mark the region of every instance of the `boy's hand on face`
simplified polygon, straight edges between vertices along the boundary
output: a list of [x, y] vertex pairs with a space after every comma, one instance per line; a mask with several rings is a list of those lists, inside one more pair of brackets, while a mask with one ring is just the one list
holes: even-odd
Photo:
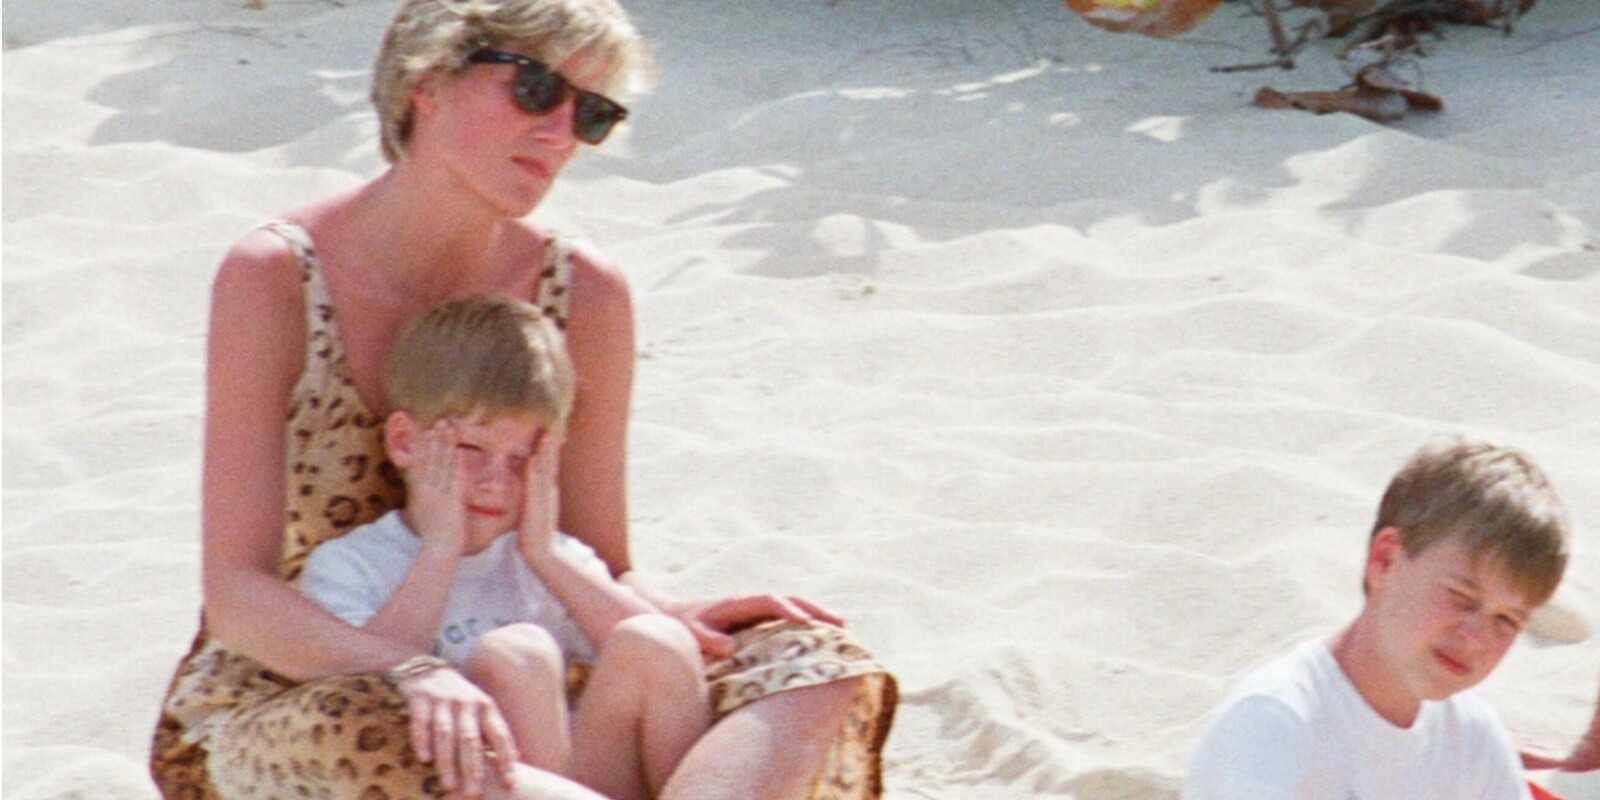
[[467, 524], [466, 497], [467, 480], [456, 426], [447, 420], [441, 420], [419, 436], [419, 457], [409, 476], [407, 504], [408, 520], [426, 549], [435, 549], [459, 556], [463, 550]]
[[559, 492], [557, 478], [559, 470], [559, 454], [562, 442], [558, 436], [547, 430], [542, 432], [533, 458], [526, 471], [526, 481], [519, 530], [518, 544], [525, 556], [531, 559], [550, 553], [555, 546], [559, 500]]

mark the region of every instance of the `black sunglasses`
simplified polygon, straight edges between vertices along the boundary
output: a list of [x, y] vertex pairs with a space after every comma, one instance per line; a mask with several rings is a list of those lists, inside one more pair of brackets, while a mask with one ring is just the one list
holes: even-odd
[[467, 57], [468, 63], [516, 65], [519, 69], [513, 88], [513, 97], [518, 106], [531, 115], [545, 114], [558, 106], [571, 91], [576, 97], [573, 125], [575, 137], [591, 145], [602, 143], [617, 123], [629, 116], [624, 106], [600, 94], [580, 89], [573, 85], [562, 75], [536, 60], [516, 54], [481, 48]]

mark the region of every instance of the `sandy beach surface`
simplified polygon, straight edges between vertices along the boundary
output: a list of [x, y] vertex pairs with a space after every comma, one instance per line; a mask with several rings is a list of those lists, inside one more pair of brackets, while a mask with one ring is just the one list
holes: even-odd
[[[1215, 74], [1210, 67], [1265, 59], [1265, 26], [1231, 2], [1190, 35], [1163, 41], [1101, 33], [1048, 0], [634, 1], [630, 7], [658, 50], [662, 79], [618, 136], [580, 159], [535, 217], [587, 238], [629, 271], [640, 317], [630, 488], [636, 561], [685, 594], [788, 590], [838, 610], [899, 676], [903, 697], [885, 761], [892, 800], [1058, 797], [1174, 799], [1211, 707], [1250, 668], [1356, 613], [1361, 551], [1381, 489], [1403, 458], [1431, 437], [1458, 432], [1522, 446], [1546, 467], [1569, 503], [1578, 533], [1569, 575], [1553, 603], [1480, 690], [1519, 737], [1560, 747], [1587, 724], [1600, 680], [1600, 98], [1600, 3], [1543, 0], [1512, 34], [1454, 27], [1399, 71], [1445, 101], [1445, 110], [1390, 123], [1251, 107], [1256, 88], [1334, 89], [1347, 80], [1324, 43], [1303, 54], [1299, 70]], [[210, 275], [229, 242], [276, 213], [379, 173], [367, 67], [393, 4], [371, 0], [162, 1], [14, 0], [3, 7], [4, 795], [8, 800], [154, 799], [143, 761], [160, 694], [197, 623], [202, 346]]]

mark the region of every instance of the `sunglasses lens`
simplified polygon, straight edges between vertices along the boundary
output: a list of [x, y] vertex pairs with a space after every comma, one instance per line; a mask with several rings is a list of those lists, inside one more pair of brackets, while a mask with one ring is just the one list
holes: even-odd
[[597, 144], [604, 140], [617, 123], [628, 115], [623, 106], [599, 94], [576, 89], [559, 73], [538, 62], [522, 56], [485, 49], [473, 52], [468, 58], [470, 63], [513, 64], [519, 67], [513, 89], [514, 100], [521, 109], [530, 114], [539, 115], [549, 112], [561, 104], [569, 92], [574, 92], [576, 99], [573, 121], [575, 137], [587, 144]]
[[589, 144], [598, 144], [605, 139], [613, 128], [627, 113], [617, 104], [602, 96], [591, 93], [581, 93], [577, 102], [574, 117], [574, 127], [577, 138]]
[[529, 63], [520, 67], [514, 89], [515, 98], [521, 108], [531, 114], [544, 114], [559, 105], [565, 95], [566, 81], [560, 75], [539, 64]]

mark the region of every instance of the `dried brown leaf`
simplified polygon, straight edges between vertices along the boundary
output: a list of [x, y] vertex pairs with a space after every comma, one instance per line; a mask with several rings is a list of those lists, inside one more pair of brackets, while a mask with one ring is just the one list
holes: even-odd
[[1359, 85], [1335, 91], [1284, 92], [1268, 87], [1259, 88], [1253, 103], [1259, 107], [1273, 109], [1296, 108], [1319, 114], [1342, 112], [1355, 114], [1378, 122], [1389, 122], [1403, 117], [1412, 108], [1435, 110], [1442, 108], [1442, 101], [1432, 95], [1408, 90], [1400, 91]]
[[1370, 91], [1391, 92], [1400, 95], [1410, 108], [1429, 110], [1441, 110], [1443, 106], [1442, 100], [1434, 95], [1416, 90], [1407, 82], [1397, 77], [1383, 65], [1379, 64], [1360, 69], [1356, 77], [1356, 85], [1358, 89]]

